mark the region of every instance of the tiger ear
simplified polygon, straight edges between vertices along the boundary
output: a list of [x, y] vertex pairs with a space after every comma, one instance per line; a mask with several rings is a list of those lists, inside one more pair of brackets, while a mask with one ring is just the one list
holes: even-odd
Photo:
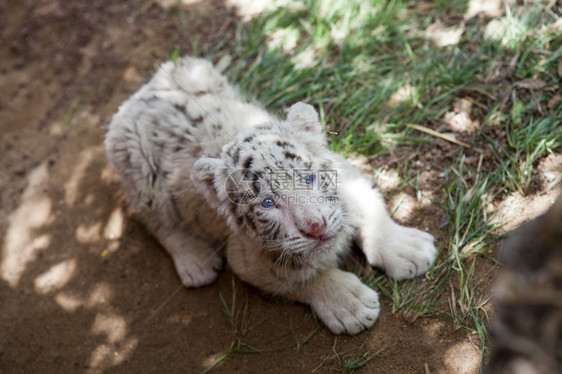
[[306, 145], [308, 149], [314, 152], [326, 146], [326, 138], [316, 110], [310, 105], [301, 102], [297, 102], [288, 109], [286, 122], [290, 127], [291, 131], [300, 142]]
[[319, 134], [323, 133], [322, 132], [322, 126], [319, 120], [318, 114], [312, 105], [306, 104], [302, 102], [297, 102], [290, 107], [287, 111], [287, 122], [301, 131]]
[[203, 157], [195, 162], [191, 171], [191, 178], [196, 188], [205, 198], [211, 207], [215, 209], [218, 209], [225, 197], [224, 188], [224, 179], [222, 176], [225, 166], [225, 162], [221, 159], [217, 158]]

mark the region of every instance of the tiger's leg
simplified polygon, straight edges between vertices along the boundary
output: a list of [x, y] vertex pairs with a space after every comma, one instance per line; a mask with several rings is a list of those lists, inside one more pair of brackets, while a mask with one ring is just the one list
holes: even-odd
[[335, 334], [356, 334], [373, 326], [377, 319], [380, 311], [380, 306], [378, 296], [374, 290], [362, 283], [356, 275], [336, 268], [332, 268], [321, 271], [313, 281], [286, 294], [288, 298], [311, 305], [316, 313], [327, 327]]
[[371, 186], [370, 182], [362, 176], [360, 172], [345, 162], [341, 184], [338, 188], [339, 195], [343, 198], [349, 212], [352, 226], [356, 227], [361, 247], [370, 265], [384, 269], [387, 274], [397, 280], [402, 280], [421, 275], [431, 268], [436, 256], [436, 249], [433, 243], [434, 239], [431, 234], [414, 228], [405, 227], [398, 224], [391, 219], [386, 211], [383, 199], [379, 192]]
[[241, 240], [234, 240], [230, 237], [227, 247], [227, 257], [230, 266], [240, 279], [267, 292], [310, 305], [326, 326], [335, 334], [356, 334], [372, 326], [379, 315], [380, 307], [377, 292], [361, 282], [358, 277], [351, 273], [334, 268], [318, 270], [311, 266], [297, 269], [282, 267], [278, 267], [276, 263], [262, 251], [257, 250]]
[[173, 260], [178, 274], [183, 284], [187, 287], [198, 287], [210, 284], [215, 281], [223, 265], [223, 259], [220, 252], [220, 248], [214, 248], [211, 244], [196, 236], [180, 229], [171, 229], [162, 227], [156, 231], [156, 235], [160, 242], [171, 256]]

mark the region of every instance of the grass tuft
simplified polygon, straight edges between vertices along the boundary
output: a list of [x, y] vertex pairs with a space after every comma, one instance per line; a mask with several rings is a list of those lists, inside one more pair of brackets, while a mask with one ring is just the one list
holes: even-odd
[[[466, 0], [428, 2], [339, 0], [308, 1], [279, 3], [276, 8], [237, 26], [234, 47], [230, 52], [232, 61], [227, 73], [249, 97], [280, 113], [284, 107], [300, 100], [315, 105], [326, 128], [332, 149], [346, 154], [360, 153], [372, 160], [378, 155], [391, 155], [399, 147], [410, 146], [412, 157], [389, 163], [402, 178], [404, 188], [414, 188], [419, 201], [423, 193], [420, 180], [422, 171], [413, 167], [419, 155], [438, 148], [452, 156], [432, 159], [435, 164], [428, 165], [438, 176], [437, 193], [429, 196], [442, 212], [440, 227], [446, 238], [439, 243], [440, 257], [426, 278], [397, 283], [371, 269], [361, 270], [362, 279], [372, 287], [378, 289], [391, 305], [394, 313], [404, 313], [410, 321], [427, 315], [442, 318], [479, 335], [483, 354], [489, 340], [486, 331], [489, 289], [484, 286], [483, 267], [493, 268], [496, 264], [497, 243], [505, 234], [491, 218], [491, 207], [512, 191], [527, 195], [541, 190], [538, 163], [549, 155], [559, 155], [562, 147], [562, 93], [560, 89], [562, 49], [561, 7], [553, 2], [527, 2], [504, 7], [499, 16], [475, 15]], [[459, 30], [458, 38], [447, 43], [437, 42], [428, 29], [441, 23], [446, 31]], [[444, 145], [439, 137], [419, 132], [412, 124], [429, 129], [469, 144], [465, 149], [453, 144]], [[225, 311], [236, 330], [245, 330], [234, 317], [234, 306], [223, 301]], [[465, 119], [472, 127], [462, 130], [453, 128], [455, 118]], [[363, 362], [366, 355], [348, 359], [350, 369]], [[559, 175], [549, 186], [562, 179]]]

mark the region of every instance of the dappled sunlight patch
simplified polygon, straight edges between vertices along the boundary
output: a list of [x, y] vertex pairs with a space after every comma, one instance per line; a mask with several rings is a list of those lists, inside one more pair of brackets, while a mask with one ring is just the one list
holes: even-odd
[[101, 373], [111, 367], [119, 365], [129, 357], [135, 349], [138, 344], [138, 338], [130, 338], [119, 344], [101, 344], [94, 350], [88, 363], [89, 369], [85, 372], [90, 373]]
[[558, 182], [562, 179], [562, 155], [549, 154], [545, 159], [541, 160], [537, 168], [539, 175], [544, 186], [547, 188], [551, 185], [553, 185]]
[[248, 21], [254, 17], [266, 11], [272, 11], [277, 8], [283, 7], [294, 8], [300, 6], [299, 2], [292, 0], [274, 0], [276, 1], [268, 0], [226, 0], [225, 4], [229, 7], [233, 7], [236, 8], [237, 14], [239, 16], [245, 21]]
[[422, 189], [420, 188], [417, 192], [416, 198], [421, 209], [422, 208], [426, 208], [430, 206], [434, 205], [434, 201], [432, 199], [433, 193], [434, 195], [434, 190], [430, 189]]
[[365, 174], [368, 175], [372, 174], [372, 167], [370, 163], [368, 158], [364, 155], [361, 154], [357, 155], [351, 155], [347, 157], [346, 158], [347, 161], [356, 168], [360, 170]]
[[491, 222], [499, 225], [503, 231], [510, 231], [516, 228], [525, 222], [534, 218], [546, 212], [552, 205], [560, 193], [559, 189], [554, 189], [542, 195], [523, 196], [518, 192], [514, 192], [510, 194], [497, 206], [489, 205], [487, 209], [491, 214]]
[[455, 344], [445, 351], [443, 358], [443, 362], [449, 373], [468, 374], [477, 373], [479, 369], [481, 360], [480, 352], [471, 342], [467, 340]]
[[90, 193], [84, 198], [83, 203], [85, 205], [90, 206], [95, 202], [96, 196], [92, 193]]
[[99, 241], [101, 238], [100, 234], [101, 230], [102, 222], [97, 222], [92, 224], [82, 224], [77, 227], [75, 231], [75, 236], [77, 241], [84, 244], [89, 243], [93, 243]]
[[72, 278], [76, 270], [76, 259], [68, 259], [52, 266], [49, 270], [35, 278], [34, 285], [37, 293], [44, 294], [60, 289], [66, 285]]
[[419, 202], [412, 196], [404, 192], [402, 192], [397, 195], [392, 197], [388, 205], [390, 210], [392, 214], [392, 218], [398, 221], [403, 222], [407, 221], [418, 208], [419, 210]]
[[142, 83], [144, 78], [143, 78], [136, 67], [132, 65], [131, 65], [127, 67], [123, 73], [122, 77], [126, 82], [136, 84], [140, 84]]
[[514, 20], [511, 21], [505, 18], [495, 19], [491, 21], [486, 28], [484, 35], [487, 40], [495, 42], [500, 42], [503, 47], [507, 47], [514, 48], [515, 44], [524, 33], [524, 29]]
[[401, 182], [400, 176], [396, 170], [391, 169], [387, 169], [381, 171], [376, 174], [375, 181], [376, 187], [383, 192], [387, 192], [396, 189], [400, 186]]
[[125, 216], [121, 207], [119, 206], [113, 210], [105, 227], [104, 232], [104, 238], [111, 240], [118, 239], [122, 236], [125, 222]]
[[247, 21], [266, 10], [272, 3], [272, 1], [262, 0], [227, 0], [226, 2], [227, 6], [236, 8], [237, 14]]
[[92, 308], [98, 305], [104, 304], [108, 302], [112, 299], [114, 293], [110, 285], [104, 282], [100, 282], [95, 285], [93, 289], [90, 293], [90, 295], [85, 304], [88, 308]]
[[83, 300], [78, 297], [74, 296], [67, 292], [62, 291], [57, 294], [54, 299], [57, 304], [64, 310], [69, 312], [73, 312], [83, 305]]
[[55, 302], [62, 308], [67, 311], [72, 312], [76, 311], [79, 307], [84, 307], [88, 309], [94, 309], [111, 301], [113, 297], [114, 293], [111, 286], [104, 282], [99, 282], [92, 289], [88, 297], [84, 297], [78, 296], [66, 290], [58, 292], [54, 298]]
[[453, 132], [467, 132], [471, 133], [480, 128], [480, 121], [476, 119], [472, 119], [471, 114], [470, 114], [476, 104], [471, 98], [465, 97], [455, 98], [453, 104], [453, 110], [445, 113], [443, 120], [450, 128]]
[[100, 373], [109, 368], [120, 364], [130, 356], [138, 344], [138, 338], [134, 337], [127, 337], [127, 324], [124, 318], [116, 314], [99, 313], [96, 317], [92, 327], [92, 333], [96, 335], [106, 335], [106, 342], [99, 345], [95, 348], [90, 357], [88, 364], [89, 368], [87, 373]]
[[443, 329], [448, 329], [449, 327], [444, 321], [435, 319], [436, 320], [429, 320], [429, 322], [423, 325], [422, 324], [423, 333], [427, 339], [434, 340], [437, 338]]
[[268, 34], [268, 42], [267, 42], [269, 50], [280, 50], [286, 53], [293, 53], [297, 45], [300, 35], [299, 31], [297, 29], [290, 27], [292, 28], [285, 28], [276, 30]]
[[[120, 244], [119, 241], [114, 241], [112, 242], [111, 242], [98, 254], [102, 257], [108, 256], [106, 255], [116, 252], [119, 248]], [[93, 251], [96, 253], [98, 253], [98, 249], [94, 248], [93, 247]]]
[[40, 251], [47, 249], [51, 243], [52, 238], [51, 235], [45, 234], [33, 239], [28, 236], [23, 235], [19, 237], [19, 240], [10, 240], [10, 236], [7, 236], [6, 244], [1, 268], [2, 277], [13, 287], [17, 286], [18, 283], [21, 276], [25, 270], [27, 263], [34, 261]]
[[[105, 342], [99, 345], [93, 350], [88, 363], [88, 373], [100, 373], [109, 368], [120, 364], [132, 354], [138, 344], [139, 338], [128, 336], [128, 324], [125, 318], [115, 313], [105, 312], [99, 312], [96, 316], [92, 325], [91, 334], [105, 336]], [[99, 284], [92, 294], [95, 297], [100, 297], [104, 298], [108, 295], [104, 295], [109, 289], [107, 285]]]
[[96, 317], [91, 330], [93, 334], [98, 335], [106, 335], [107, 341], [110, 343], [114, 343], [122, 341], [125, 337], [127, 333], [127, 324], [123, 317], [115, 314], [110, 314], [98, 313]]
[[463, 25], [457, 25], [450, 27], [448, 27], [441, 22], [440, 20], [436, 20], [433, 24], [429, 25], [426, 30], [426, 35], [434, 42], [436, 46], [441, 47], [445, 47], [451, 45], [457, 45], [459, 42], [465, 30]]
[[505, 16], [492, 19], [485, 28], [484, 37], [487, 41], [498, 42], [503, 46], [514, 50], [518, 48], [521, 40], [528, 32], [536, 28], [540, 18], [541, 8], [537, 5], [528, 7], [523, 10], [513, 9], [506, 7], [506, 12]]
[[100, 174], [100, 178], [104, 183], [108, 185], [119, 182], [119, 177], [112, 167], [107, 163], [106, 163], [102, 170]]
[[403, 102], [407, 102], [411, 103], [411, 105], [415, 106], [419, 104], [420, 98], [419, 89], [413, 87], [408, 83], [401, 87], [395, 92], [393, 93], [385, 107], [385, 109], [392, 108], [398, 104]]
[[[384, 10], [384, 5], [370, 4], [367, 2], [350, 2], [346, 0], [328, 0], [315, 3], [315, 12], [314, 16], [319, 19], [326, 21], [330, 24], [330, 34], [331, 39], [334, 44], [341, 45], [345, 42], [353, 42], [351, 36], [355, 33], [360, 32], [365, 28], [369, 27], [369, 23], [372, 19], [373, 13]], [[374, 39], [381, 30], [371, 30]]]
[[316, 66], [317, 62], [315, 54], [315, 50], [311, 47], [307, 47], [300, 52], [291, 59], [297, 69], [304, 69]]
[[63, 121], [54, 121], [49, 128], [49, 135], [52, 136], [58, 136], [63, 134], [64, 133], [65, 125]]
[[504, 3], [513, 3], [515, 0], [507, 0], [509, 1], [501, 0], [469, 0], [467, 10], [463, 18], [466, 20], [476, 17], [474, 16], [482, 15], [487, 17], [492, 18], [500, 17], [503, 13]]
[[[411, 182], [404, 181], [400, 174], [399, 170], [386, 168], [375, 171], [375, 186], [387, 197], [387, 210], [391, 213], [393, 218], [403, 222], [408, 222], [411, 218], [434, 204], [432, 197], [434, 194], [433, 186], [437, 177], [436, 172], [432, 172], [424, 170], [419, 173], [417, 182], [409, 181]], [[415, 193], [410, 193], [404, 192], [406, 184], [417, 183]]]
[[[453, 132], [472, 132], [479, 128], [479, 122], [471, 120], [470, 115], [466, 112], [462, 112], [458, 113], [454, 112], [447, 112], [444, 116], [443, 121], [448, 124], [448, 125]], [[454, 138], [454, 134], [446, 134], [450, 136]]]
[[78, 155], [74, 170], [73, 170], [69, 179], [64, 185], [65, 193], [65, 201], [68, 206], [72, 207], [78, 198], [80, 186], [88, 168], [96, 158], [100, 158], [105, 157], [105, 154], [103, 146], [94, 146], [84, 150]]
[[13, 287], [17, 286], [27, 264], [34, 261], [39, 252], [47, 248], [51, 243], [51, 235], [47, 234], [36, 236], [35, 231], [53, 221], [52, 202], [44, 191], [49, 179], [46, 162], [42, 164], [30, 172], [28, 179], [28, 185], [23, 193], [21, 205], [8, 217], [9, 226], [6, 233], [2, 253], [2, 262], [0, 266], [0, 275]]

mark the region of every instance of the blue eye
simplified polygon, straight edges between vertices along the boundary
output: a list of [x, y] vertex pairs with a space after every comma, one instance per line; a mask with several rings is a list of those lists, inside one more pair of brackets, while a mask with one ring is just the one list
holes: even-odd
[[275, 205], [275, 203], [272, 198], [267, 198], [262, 201], [261, 206], [265, 208], [270, 208]]
[[308, 176], [305, 179], [306, 184], [312, 184], [314, 181], [314, 175], [312, 174]]

